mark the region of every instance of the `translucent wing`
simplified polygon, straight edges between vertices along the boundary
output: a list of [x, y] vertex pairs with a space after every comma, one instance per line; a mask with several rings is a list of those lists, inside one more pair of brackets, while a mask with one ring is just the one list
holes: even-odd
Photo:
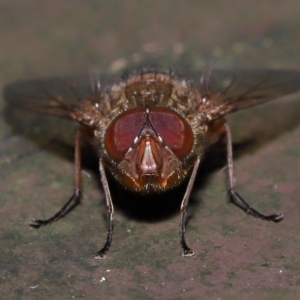
[[79, 109], [79, 102], [88, 98], [92, 101], [95, 101], [96, 97], [91, 97], [91, 95], [95, 95], [100, 93], [100, 90], [110, 82], [112, 78], [104, 74], [99, 77], [95, 75], [70, 77], [66, 78], [60, 77], [47, 79], [24, 81], [19, 81], [6, 86], [4, 90], [4, 97], [10, 106], [18, 106], [40, 112], [71, 119], [76, 119], [76, 113]]
[[294, 93], [300, 90], [300, 71], [286, 70], [241, 70], [232, 71], [220, 70], [208, 70], [203, 72], [201, 76], [193, 77], [196, 87], [200, 90], [203, 97], [202, 101], [199, 106], [198, 111], [207, 113], [211, 119], [216, 119], [221, 117], [226, 114], [242, 109], [263, 103], [270, 100], [289, 94]]
[[42, 80], [20, 81], [7, 85], [4, 91], [4, 96], [9, 105], [15, 106], [19, 106], [41, 112], [68, 118], [71, 118], [71, 113], [76, 106], [77, 99], [75, 95], [72, 91], [72, 89], [76, 84], [76, 96], [78, 92], [76, 79], [51, 78], [51, 79]]
[[[198, 105], [198, 111], [210, 117], [208, 119], [216, 119], [234, 111], [262, 103], [300, 90], [300, 71], [284, 70], [245, 70], [244, 69], [231, 71], [221, 70], [208, 70], [201, 73], [190, 75], [196, 87], [202, 93], [202, 100]], [[95, 97], [90, 96], [99, 93], [108, 87], [116, 80], [116, 76], [108, 76], [104, 74], [100, 76], [81, 76], [70, 78], [57, 78], [17, 82], [5, 87], [4, 96], [10, 105], [15, 105], [45, 113], [72, 119], [76, 119], [76, 113], [79, 109], [79, 101], [88, 98], [92, 101], [95, 101]]]

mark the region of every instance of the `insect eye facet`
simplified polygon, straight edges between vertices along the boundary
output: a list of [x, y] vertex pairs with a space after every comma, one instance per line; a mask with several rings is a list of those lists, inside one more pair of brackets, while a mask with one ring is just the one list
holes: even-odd
[[191, 127], [183, 117], [171, 109], [162, 107], [152, 107], [147, 110], [141, 107], [137, 107], [125, 112], [116, 117], [108, 127], [105, 136], [105, 145], [108, 155], [117, 162], [121, 162], [126, 153], [139, 137], [139, 135], [147, 123], [156, 133], [158, 139], [171, 149], [175, 156], [180, 159], [184, 159], [190, 152], [193, 144], [193, 133]]

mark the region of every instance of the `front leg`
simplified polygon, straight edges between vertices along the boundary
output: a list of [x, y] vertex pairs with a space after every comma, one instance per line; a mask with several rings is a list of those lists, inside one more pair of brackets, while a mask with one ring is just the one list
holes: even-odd
[[99, 164], [101, 179], [105, 195], [106, 202], [107, 220], [107, 235], [105, 243], [102, 249], [99, 250], [94, 256], [94, 258], [99, 259], [104, 259], [110, 247], [112, 242], [113, 228], [113, 222], [112, 224], [113, 219], [113, 215], [114, 209], [111, 196], [107, 179], [104, 166], [102, 159], [101, 158]]
[[193, 168], [192, 173], [190, 178], [182, 201], [180, 211], [181, 209], [181, 220], [180, 227], [181, 245], [183, 250], [182, 255], [183, 256], [193, 256], [194, 252], [188, 246], [185, 240], [186, 224], [186, 214], [189, 200], [191, 191], [196, 177], [197, 171], [199, 167], [200, 161], [200, 157], [197, 157]]

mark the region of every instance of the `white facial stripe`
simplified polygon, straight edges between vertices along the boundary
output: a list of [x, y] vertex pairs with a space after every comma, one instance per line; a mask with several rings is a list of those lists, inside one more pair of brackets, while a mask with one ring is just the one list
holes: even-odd
[[146, 141], [145, 149], [144, 153], [140, 166], [141, 171], [146, 173], [157, 172], [158, 166], [152, 151], [151, 145], [150, 141]]

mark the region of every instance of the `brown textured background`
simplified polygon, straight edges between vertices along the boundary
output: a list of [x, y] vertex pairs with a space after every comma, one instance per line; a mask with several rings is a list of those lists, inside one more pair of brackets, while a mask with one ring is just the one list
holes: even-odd
[[[225, 153], [217, 151], [206, 160], [197, 179], [189, 212], [187, 240], [197, 255], [190, 258], [182, 258], [179, 242], [179, 207], [181, 190], [159, 197], [155, 200], [134, 197], [115, 187], [114, 194], [116, 204], [114, 242], [106, 260], [102, 261], [95, 260], [90, 256], [103, 245], [106, 229], [103, 196], [96, 169], [89, 166], [96, 161], [92, 157], [85, 159], [86, 170], [90, 177], [84, 175], [84, 203], [61, 221], [36, 231], [25, 224], [33, 217], [48, 217], [60, 208], [72, 192], [73, 178], [72, 150], [65, 144], [57, 141], [56, 137], [65, 135], [67, 140], [72, 140], [71, 129], [64, 122], [28, 114], [22, 122], [5, 121], [8, 117], [3, 98], [0, 98], [0, 236], [1, 240], [0, 263], [0, 287], [2, 299], [66, 299], [71, 298], [108, 299], [297, 299], [300, 295], [300, 204], [299, 200], [300, 190], [300, 102], [299, 95], [241, 112], [230, 117], [235, 142], [252, 141], [245, 146], [236, 148], [235, 173], [238, 189], [253, 206], [264, 212], [285, 212], [285, 218], [280, 224], [274, 224], [255, 219], [227, 203], [225, 175], [221, 165], [214, 162]], [[0, 5], [0, 87], [19, 79], [39, 78], [80, 73], [92, 68], [102, 71], [113, 70], [143, 56], [158, 56], [165, 65], [169, 61], [180, 61], [198, 68], [208, 63], [218, 67], [261, 67], [300, 68], [300, 35], [299, 0], [265, 1], [129, 1], [29, 1], [1, 0]], [[19, 118], [24, 119], [25, 113], [19, 113]]]

